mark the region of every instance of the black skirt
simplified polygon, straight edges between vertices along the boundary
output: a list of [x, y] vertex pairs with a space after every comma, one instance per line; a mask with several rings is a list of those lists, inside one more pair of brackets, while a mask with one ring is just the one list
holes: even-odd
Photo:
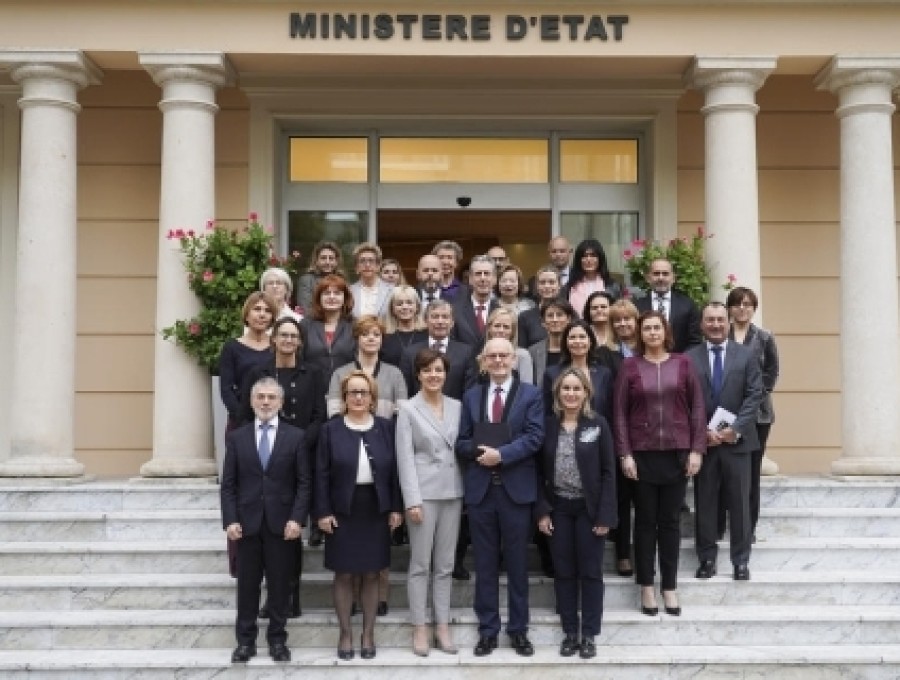
[[325, 568], [338, 573], [357, 573], [376, 572], [388, 567], [390, 562], [390, 531], [388, 523], [388, 513], [379, 513], [377, 493], [373, 484], [356, 485], [349, 515], [335, 514], [338, 525], [332, 534], [326, 536], [324, 554], [324, 564]]

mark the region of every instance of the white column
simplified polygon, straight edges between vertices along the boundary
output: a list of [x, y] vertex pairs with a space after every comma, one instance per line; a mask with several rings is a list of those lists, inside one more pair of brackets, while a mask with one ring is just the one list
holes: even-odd
[[[776, 58], [768, 56], [724, 57], [698, 56], [686, 77], [687, 85], [704, 91], [705, 101], [702, 111], [705, 123], [705, 207], [707, 232], [715, 236], [706, 243], [706, 260], [710, 271], [713, 299], [724, 301], [725, 293], [720, 287], [730, 275], [736, 276], [738, 285], [746, 286], [761, 294], [759, 207], [756, 144], [756, 115], [759, 109], [755, 101], [755, 94], [776, 66]], [[762, 464], [762, 473], [767, 475], [777, 474], [777, 464], [766, 456]], [[761, 324], [762, 312], [760, 308], [756, 317]]]
[[895, 109], [891, 99], [892, 90], [900, 84], [900, 57], [836, 57], [816, 78], [817, 87], [834, 92], [840, 98], [836, 114], [840, 121], [841, 283], [842, 457], [832, 464], [833, 473], [841, 475], [900, 475], [900, 319], [898, 315], [898, 281], [891, 117]]
[[178, 319], [193, 316], [199, 309], [199, 302], [189, 288], [178, 243], [165, 238], [169, 229], [200, 229], [215, 216], [215, 169], [214, 118], [218, 108], [215, 102], [216, 89], [233, 81], [233, 71], [222, 53], [140, 53], [139, 60], [163, 91], [159, 107], [163, 113], [161, 189], [158, 249], [153, 436], [153, 458], [142, 466], [141, 475], [151, 477], [215, 476], [216, 472], [212, 439], [211, 382], [210, 375], [174, 343], [162, 339], [160, 331]]
[[41, 51], [0, 51], [0, 64], [9, 65], [12, 79], [22, 86], [21, 113], [19, 199], [15, 303], [12, 384], [8, 386], [11, 405], [9, 458], [0, 465], [0, 476], [21, 477], [70, 477], [83, 475], [83, 466], [74, 459], [75, 322], [76, 304], [76, 140], [77, 92], [90, 84], [99, 83], [101, 72], [78, 50]]

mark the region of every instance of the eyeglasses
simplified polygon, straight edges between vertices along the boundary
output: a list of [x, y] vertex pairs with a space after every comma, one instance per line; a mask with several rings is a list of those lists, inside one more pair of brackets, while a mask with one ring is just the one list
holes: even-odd
[[276, 336], [277, 338], [287, 340], [294, 340], [294, 341], [298, 340], [300, 336], [294, 333], [278, 333]]
[[376, 258], [372, 257], [359, 257], [357, 263], [363, 265], [369, 265], [376, 264], [377, 262]]
[[272, 280], [274, 281], [269, 281], [265, 282], [264, 287], [277, 287], [286, 286], [285, 282], [278, 280]]
[[363, 398], [368, 396], [372, 393], [368, 390], [347, 390], [346, 396], [357, 398]]

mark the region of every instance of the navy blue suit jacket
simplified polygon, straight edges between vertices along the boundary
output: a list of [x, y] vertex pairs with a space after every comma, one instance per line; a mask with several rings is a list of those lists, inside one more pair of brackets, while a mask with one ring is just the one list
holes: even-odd
[[[611, 430], [606, 419], [601, 416], [590, 417], [580, 416], [575, 433], [575, 456], [586, 504], [587, 513], [594, 526], [616, 527], [618, 523], [615, 479], [616, 475], [615, 460]], [[536, 519], [548, 515], [554, 506], [556, 499], [554, 487], [556, 457], [561, 420], [555, 415], [547, 418], [545, 425], [545, 437], [542, 449], [539, 476], [540, 499], [535, 509]]]
[[226, 452], [224, 460], [220, 494], [223, 528], [237, 522], [241, 525], [244, 537], [259, 534], [264, 520], [270, 532], [281, 535], [289, 519], [302, 525], [309, 513], [310, 493], [310, 476], [304, 431], [279, 420], [271, 453], [267, 467], [263, 469], [257, 450], [254, 420], [226, 434]]
[[360, 438], [365, 445], [371, 467], [380, 512], [402, 512], [402, 505], [395, 453], [393, 424], [389, 420], [376, 416], [374, 426], [367, 432], [358, 432], [347, 427], [342, 416], [330, 419], [320, 430], [317, 451], [317, 461], [314, 503], [314, 516], [317, 520], [330, 515], [339, 514], [350, 515], [359, 462]]
[[462, 414], [456, 448], [457, 455], [465, 466], [464, 480], [465, 502], [469, 504], [477, 504], [484, 498], [490, 483], [492, 470], [498, 472], [508, 494], [515, 503], [526, 504], [535, 502], [537, 494], [536, 470], [535, 457], [542, 444], [544, 436], [544, 414], [540, 390], [536, 387], [514, 379], [506, 400], [502, 421], [509, 424], [512, 435], [512, 441], [499, 447], [502, 462], [495, 468], [482, 466], [474, 460], [480, 455], [473, 438], [475, 423], [486, 421], [488, 391], [492, 383], [475, 386], [465, 392], [462, 402]]

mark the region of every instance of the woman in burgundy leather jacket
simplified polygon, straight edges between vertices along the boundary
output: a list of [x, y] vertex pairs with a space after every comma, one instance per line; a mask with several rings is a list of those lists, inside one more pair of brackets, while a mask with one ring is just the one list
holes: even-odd
[[635, 355], [624, 360], [617, 377], [613, 402], [616, 450], [625, 476], [635, 481], [635, 509], [634, 542], [636, 581], [641, 587], [641, 612], [651, 616], [658, 614], [654, 584], [654, 557], [658, 546], [662, 593], [666, 613], [676, 616], [680, 614], [677, 591], [677, 574], [680, 545], [680, 511], [685, 495], [687, 478], [697, 473], [706, 449], [706, 425], [703, 393], [689, 359], [672, 351], [672, 335], [664, 316], [656, 311], [643, 312], [638, 321], [638, 337]]

